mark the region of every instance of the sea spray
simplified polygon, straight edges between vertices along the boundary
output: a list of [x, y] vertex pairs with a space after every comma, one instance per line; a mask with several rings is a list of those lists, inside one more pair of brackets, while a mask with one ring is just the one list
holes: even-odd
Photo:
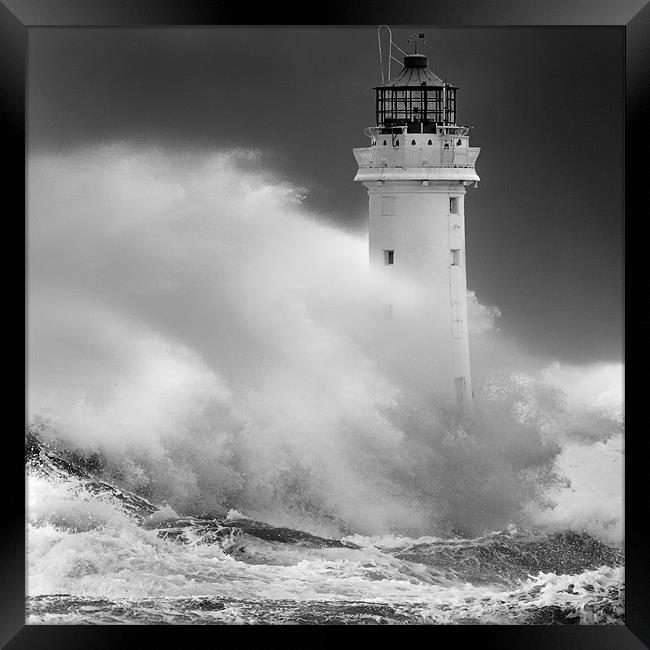
[[[62, 442], [80, 458], [93, 459], [106, 479], [185, 514], [220, 515], [233, 508], [275, 524], [302, 528], [321, 535], [402, 533], [413, 536], [458, 533], [473, 535], [512, 524], [574, 525], [596, 531], [604, 519], [610, 535], [621, 518], [610, 502], [602, 513], [582, 496], [567, 520], [548, 513], [570, 512], [553, 504], [570, 502], [572, 466], [558, 464], [570, 444], [588, 446], [593, 467], [606, 455], [609, 470], [620, 471], [609, 441], [622, 434], [622, 401], [615, 387], [621, 376], [594, 366], [570, 370], [527, 357], [495, 329], [498, 310], [470, 300], [477, 417], [460, 427], [447, 406], [435, 399], [435, 369], [402, 362], [401, 345], [412, 340], [406, 336], [394, 341], [392, 372], [387, 372], [372, 345], [376, 322], [369, 318], [367, 306], [378, 286], [367, 268], [366, 242], [318, 221], [301, 206], [299, 190], [275, 179], [251, 153], [235, 151], [211, 154], [175, 153], [111, 145], [64, 154], [31, 156], [29, 182], [29, 411], [45, 439]], [[576, 384], [591, 392], [595, 382], [605, 385], [597, 402], [575, 398]], [[403, 286], [416, 301], [422, 297], [417, 287]], [[589, 506], [589, 516], [581, 517], [579, 509]]]

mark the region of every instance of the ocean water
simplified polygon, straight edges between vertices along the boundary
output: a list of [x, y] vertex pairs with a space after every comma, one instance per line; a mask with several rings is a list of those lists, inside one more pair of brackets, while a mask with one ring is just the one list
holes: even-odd
[[624, 624], [624, 558], [622, 549], [599, 541], [588, 534], [567, 530], [553, 531], [513, 526], [472, 538], [455, 535], [447, 537], [349, 534], [330, 539], [287, 527], [272, 526], [232, 509], [225, 517], [185, 516], [96, 478], [85, 468], [72, 462], [29, 433], [25, 436], [29, 503], [26, 623], [31, 624], [593, 624]]

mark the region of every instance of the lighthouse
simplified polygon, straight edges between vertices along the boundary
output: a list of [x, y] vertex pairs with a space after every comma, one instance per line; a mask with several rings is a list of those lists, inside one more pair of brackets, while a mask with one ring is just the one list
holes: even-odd
[[[423, 35], [415, 35], [415, 53], [403, 55], [403, 68], [391, 79], [385, 79], [375, 89], [376, 124], [364, 130], [370, 140], [369, 146], [352, 150], [359, 166], [354, 180], [366, 186], [369, 198], [369, 261], [371, 269], [385, 286], [377, 314], [383, 333], [383, 348], [388, 351], [396, 347], [403, 356], [402, 364], [424, 365], [441, 398], [463, 414], [471, 412], [473, 405], [468, 326], [465, 232], [465, 201], [467, 189], [478, 185], [479, 178], [474, 167], [480, 148], [470, 146], [467, 127], [456, 125], [457, 87], [444, 81], [429, 68], [428, 56], [417, 52], [417, 39]], [[422, 298], [414, 308], [400, 287], [412, 285], [421, 290]]]

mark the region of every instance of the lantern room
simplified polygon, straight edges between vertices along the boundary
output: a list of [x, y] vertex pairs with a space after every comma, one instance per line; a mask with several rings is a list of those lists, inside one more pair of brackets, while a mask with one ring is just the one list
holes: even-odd
[[433, 73], [428, 66], [428, 56], [416, 53], [404, 56], [404, 68], [396, 78], [381, 86], [375, 88], [376, 94], [376, 112], [377, 126], [382, 128], [382, 133], [391, 133], [397, 126], [401, 132], [405, 126], [408, 133], [438, 133], [438, 127], [456, 126], [456, 93], [457, 87], [447, 84]]

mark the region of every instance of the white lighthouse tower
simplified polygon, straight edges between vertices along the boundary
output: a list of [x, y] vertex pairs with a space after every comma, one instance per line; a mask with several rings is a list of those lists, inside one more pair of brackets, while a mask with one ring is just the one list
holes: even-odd
[[[437, 383], [439, 394], [461, 412], [471, 412], [473, 404], [468, 333], [465, 237], [465, 204], [466, 188], [477, 185], [479, 179], [474, 166], [480, 149], [469, 145], [468, 128], [456, 124], [456, 87], [443, 81], [429, 69], [427, 56], [417, 52], [417, 39], [415, 53], [403, 56], [403, 70], [376, 88], [376, 125], [365, 130], [370, 139], [370, 147], [353, 149], [359, 168], [354, 180], [363, 183], [369, 194], [369, 258], [371, 267], [385, 282], [384, 301], [377, 313], [383, 313], [384, 348], [390, 350], [392, 336], [413, 341], [403, 354], [410, 354], [414, 363], [426, 365]], [[402, 297], [395, 280], [414, 283], [423, 288], [424, 299], [413, 311]]]

